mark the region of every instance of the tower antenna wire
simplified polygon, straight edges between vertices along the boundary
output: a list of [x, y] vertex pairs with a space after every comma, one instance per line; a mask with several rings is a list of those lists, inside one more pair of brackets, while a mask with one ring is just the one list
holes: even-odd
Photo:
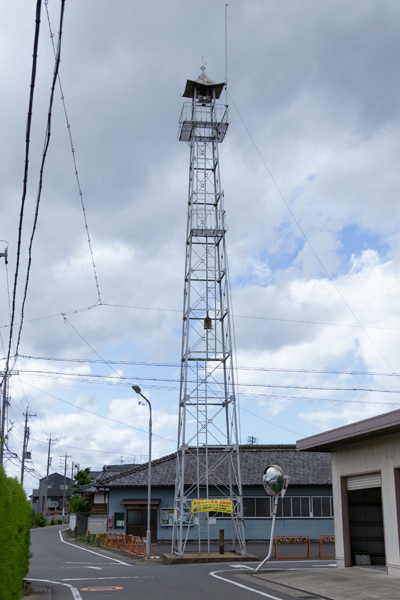
[[[95, 283], [97, 291], [97, 303], [89, 308], [102, 304], [99, 284], [91, 241], [83, 196], [78, 172], [74, 146], [70, 124], [66, 107], [65, 98], [59, 73], [57, 76], [63, 106], [65, 119], [68, 132], [72, 156], [73, 160], [74, 170], [76, 180], [82, 208], [84, 222], [91, 259], [93, 270]], [[55, 57], [56, 57], [56, 49], [54, 43], [54, 36], [52, 30], [48, 6], [48, 0], [45, 0], [46, 11], [51, 40]]]
[[226, 102], [225, 101], [226, 106], [228, 103], [228, 93], [227, 89], [228, 79], [228, 57], [227, 53], [228, 49], [227, 40], [227, 12], [228, 4], [225, 4], [225, 88]]
[[304, 231], [280, 188], [256, 143], [243, 118], [233, 100], [231, 95], [229, 93], [229, 97], [245, 129], [249, 136], [251, 141], [255, 148], [281, 199], [286, 207], [305, 242], [310, 249], [329, 281], [356, 322], [375, 349], [393, 372], [395, 372], [394, 368], [368, 333], [363, 325], [335, 283]]

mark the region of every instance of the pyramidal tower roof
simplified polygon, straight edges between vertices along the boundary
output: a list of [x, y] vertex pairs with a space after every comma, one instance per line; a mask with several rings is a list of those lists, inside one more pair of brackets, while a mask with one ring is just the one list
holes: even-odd
[[185, 90], [182, 97], [189, 98], [194, 98], [194, 90], [196, 87], [198, 95], [208, 95], [212, 94], [212, 91], [215, 90], [215, 97], [217, 100], [220, 96], [226, 82], [217, 83], [210, 79], [205, 72], [205, 68], [202, 66], [202, 72], [196, 80], [187, 80]]

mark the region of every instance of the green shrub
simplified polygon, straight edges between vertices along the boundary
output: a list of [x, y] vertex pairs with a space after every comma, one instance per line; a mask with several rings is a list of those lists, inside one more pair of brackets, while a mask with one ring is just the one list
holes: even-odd
[[1, 600], [17, 600], [21, 597], [23, 588], [23, 579], [29, 568], [30, 527], [32, 518], [31, 509], [23, 489], [16, 479], [10, 478], [5, 475], [4, 471], [0, 466], [0, 590]]
[[32, 510], [32, 525], [34, 528], [47, 526], [46, 525], [46, 520], [43, 514], [41, 513], [36, 513]]
[[90, 509], [90, 501], [86, 501], [80, 496], [72, 496], [69, 503], [68, 509], [68, 513], [70, 514], [80, 512], [88, 512]]
[[62, 519], [57, 519], [56, 522], [57, 526], [58, 525], [62, 524]]

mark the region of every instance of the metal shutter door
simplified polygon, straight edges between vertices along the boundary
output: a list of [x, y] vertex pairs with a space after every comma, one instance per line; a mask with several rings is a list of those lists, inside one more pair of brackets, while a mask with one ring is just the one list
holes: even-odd
[[347, 477], [347, 490], [367, 489], [372, 488], [381, 487], [381, 476], [380, 472], [376, 473], [372, 473], [354, 476]]

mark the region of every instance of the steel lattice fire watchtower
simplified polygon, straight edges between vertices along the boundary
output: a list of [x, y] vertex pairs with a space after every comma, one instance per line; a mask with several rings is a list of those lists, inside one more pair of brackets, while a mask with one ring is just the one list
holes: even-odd
[[[198, 540], [199, 553], [203, 543], [207, 543], [207, 551], [210, 552], [210, 540], [217, 539], [221, 528], [225, 528], [225, 537], [236, 551], [245, 554], [245, 541], [234, 377], [232, 327], [230, 319], [230, 293], [225, 238], [226, 228], [219, 169], [218, 144], [224, 140], [229, 125], [227, 105], [217, 103], [225, 84], [211, 81], [202, 66], [202, 73], [195, 81], [188, 80], [183, 96], [191, 100], [184, 103], [179, 123], [179, 140], [187, 142], [190, 147], [189, 185], [184, 296], [177, 462], [172, 551], [182, 557], [188, 540]], [[213, 513], [190, 514], [191, 500], [200, 498], [209, 499], [232, 500], [233, 514], [217, 521]]]

